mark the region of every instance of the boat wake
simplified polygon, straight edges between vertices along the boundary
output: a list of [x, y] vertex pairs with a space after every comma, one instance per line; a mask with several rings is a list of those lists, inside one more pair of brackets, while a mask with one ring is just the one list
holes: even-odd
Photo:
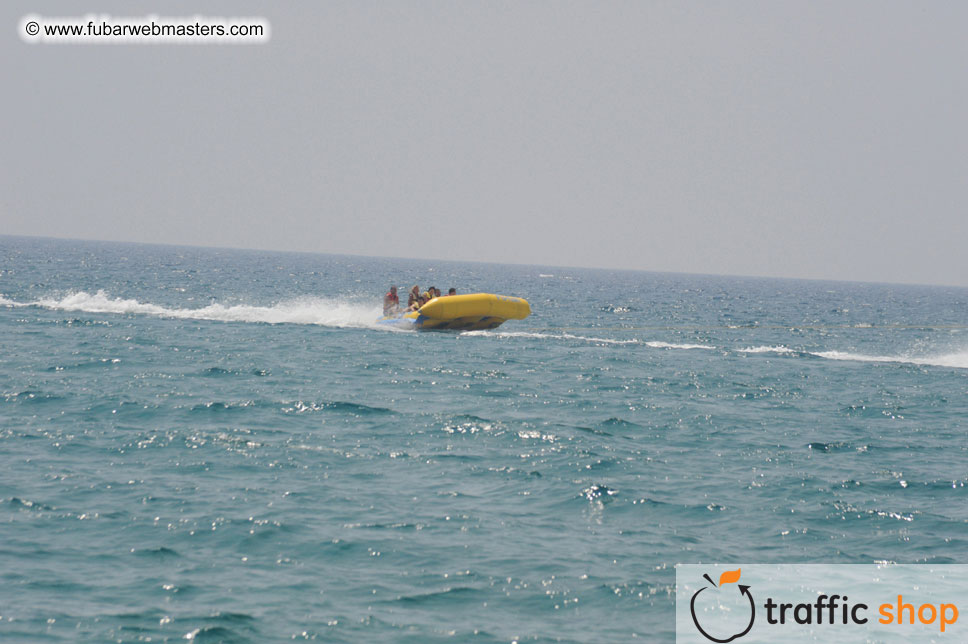
[[790, 354], [799, 353], [796, 351], [784, 346], [776, 345], [778, 346], [763, 346], [749, 347], [739, 350], [740, 353], [758, 354], [765, 353]]
[[481, 330], [461, 332], [460, 337], [486, 337], [548, 339], [585, 341], [593, 343], [604, 344], [642, 344], [639, 340], [634, 339], [624, 340], [602, 338], [582, 336], [565, 333], [518, 332]]
[[946, 353], [920, 356], [907, 354], [895, 355], [871, 355], [833, 350], [829, 351], [802, 351], [783, 346], [761, 346], [742, 349], [738, 352], [751, 354], [772, 353], [782, 355], [807, 355], [831, 360], [876, 363], [901, 363], [925, 366], [937, 366], [955, 368], [968, 368], [968, 351], [963, 350]]
[[29, 302], [17, 302], [0, 296], [0, 306], [15, 307], [37, 307], [51, 310], [124, 315], [145, 315], [165, 318], [277, 324], [298, 324], [355, 328], [376, 328], [375, 320], [381, 315], [382, 309], [378, 306], [333, 298], [305, 297], [282, 301], [268, 306], [210, 304], [199, 308], [172, 308], [136, 300], [110, 296], [102, 289], [93, 294], [82, 291], [70, 293], [62, 297], [43, 298]]
[[681, 344], [658, 341], [649, 341], [644, 343], [649, 347], [656, 348], [679, 349], [692, 349], [715, 350], [715, 346], [696, 344]]
[[[400, 331], [391, 325], [379, 325], [375, 322], [383, 312], [379, 306], [346, 299], [314, 297], [303, 297], [281, 301], [268, 306], [212, 304], [196, 308], [175, 308], [136, 300], [110, 296], [102, 289], [93, 294], [81, 291], [24, 302], [0, 296], [0, 307], [17, 308], [34, 307], [58, 311], [71, 311], [100, 314], [143, 315], [174, 319], [186, 319], [231, 322], [314, 325], [341, 328], [361, 328]], [[813, 357], [831, 360], [873, 363], [898, 363], [968, 369], [968, 350], [963, 349], [945, 353], [927, 354], [872, 355], [835, 350], [811, 351], [779, 345], [746, 347], [734, 351], [744, 354], [770, 354], [789, 357]], [[583, 342], [601, 345], [641, 345], [656, 349], [681, 350], [713, 350], [718, 347], [708, 345], [594, 337], [561, 332], [497, 331], [482, 330], [461, 332], [459, 337], [522, 338]]]
[[886, 356], [868, 355], [837, 351], [825, 351], [812, 354], [830, 360], [838, 360], [870, 362], [906, 363], [927, 366], [936, 366], [968, 369], [968, 351], [963, 351], [944, 354], [924, 356]]
[[644, 341], [637, 339], [617, 339], [583, 336], [564, 332], [558, 333], [530, 332], [514, 332], [481, 330], [464, 332], [460, 336], [475, 337], [491, 337], [524, 338], [581, 341], [598, 344], [621, 345], [643, 345], [654, 348], [675, 349], [716, 349], [712, 346], [693, 344], [680, 344], [657, 341]]

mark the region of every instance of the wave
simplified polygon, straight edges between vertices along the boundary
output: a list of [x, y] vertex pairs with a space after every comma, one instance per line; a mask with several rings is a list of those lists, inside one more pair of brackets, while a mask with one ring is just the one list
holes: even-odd
[[44, 298], [31, 302], [16, 302], [0, 297], [0, 305], [19, 307], [32, 306], [61, 311], [81, 311], [89, 313], [134, 314], [179, 319], [189, 319], [232, 322], [250, 322], [274, 324], [300, 324], [336, 327], [376, 327], [375, 321], [381, 314], [382, 309], [376, 305], [369, 305], [331, 298], [305, 297], [282, 301], [269, 306], [211, 304], [200, 308], [172, 308], [136, 300], [110, 297], [105, 291], [100, 290], [93, 294], [82, 291], [72, 293], [60, 298]]

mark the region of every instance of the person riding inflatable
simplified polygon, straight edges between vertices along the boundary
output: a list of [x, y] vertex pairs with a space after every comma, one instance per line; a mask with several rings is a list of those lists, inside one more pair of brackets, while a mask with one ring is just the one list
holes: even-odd
[[384, 317], [395, 314], [399, 305], [399, 299], [397, 293], [397, 286], [391, 286], [389, 292], [385, 294], [383, 304]]

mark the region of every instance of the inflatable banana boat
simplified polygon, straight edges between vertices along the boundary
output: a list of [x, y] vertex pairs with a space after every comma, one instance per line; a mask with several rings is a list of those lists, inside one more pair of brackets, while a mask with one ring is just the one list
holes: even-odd
[[380, 318], [377, 323], [421, 330], [479, 330], [496, 328], [509, 319], [524, 319], [530, 315], [530, 304], [522, 298], [482, 293], [471, 294], [444, 296], [431, 299], [416, 311], [410, 311]]

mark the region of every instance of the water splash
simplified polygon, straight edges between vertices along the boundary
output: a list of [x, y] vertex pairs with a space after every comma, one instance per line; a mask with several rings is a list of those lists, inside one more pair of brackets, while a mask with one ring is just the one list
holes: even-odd
[[42, 298], [32, 302], [16, 302], [0, 297], [0, 305], [19, 307], [32, 306], [53, 310], [130, 315], [146, 315], [166, 318], [277, 324], [301, 324], [334, 327], [376, 327], [375, 321], [381, 314], [380, 306], [364, 304], [336, 298], [303, 297], [282, 301], [268, 306], [211, 304], [201, 308], [173, 308], [136, 300], [110, 296], [102, 289], [93, 294], [82, 291], [73, 292], [61, 297]]

